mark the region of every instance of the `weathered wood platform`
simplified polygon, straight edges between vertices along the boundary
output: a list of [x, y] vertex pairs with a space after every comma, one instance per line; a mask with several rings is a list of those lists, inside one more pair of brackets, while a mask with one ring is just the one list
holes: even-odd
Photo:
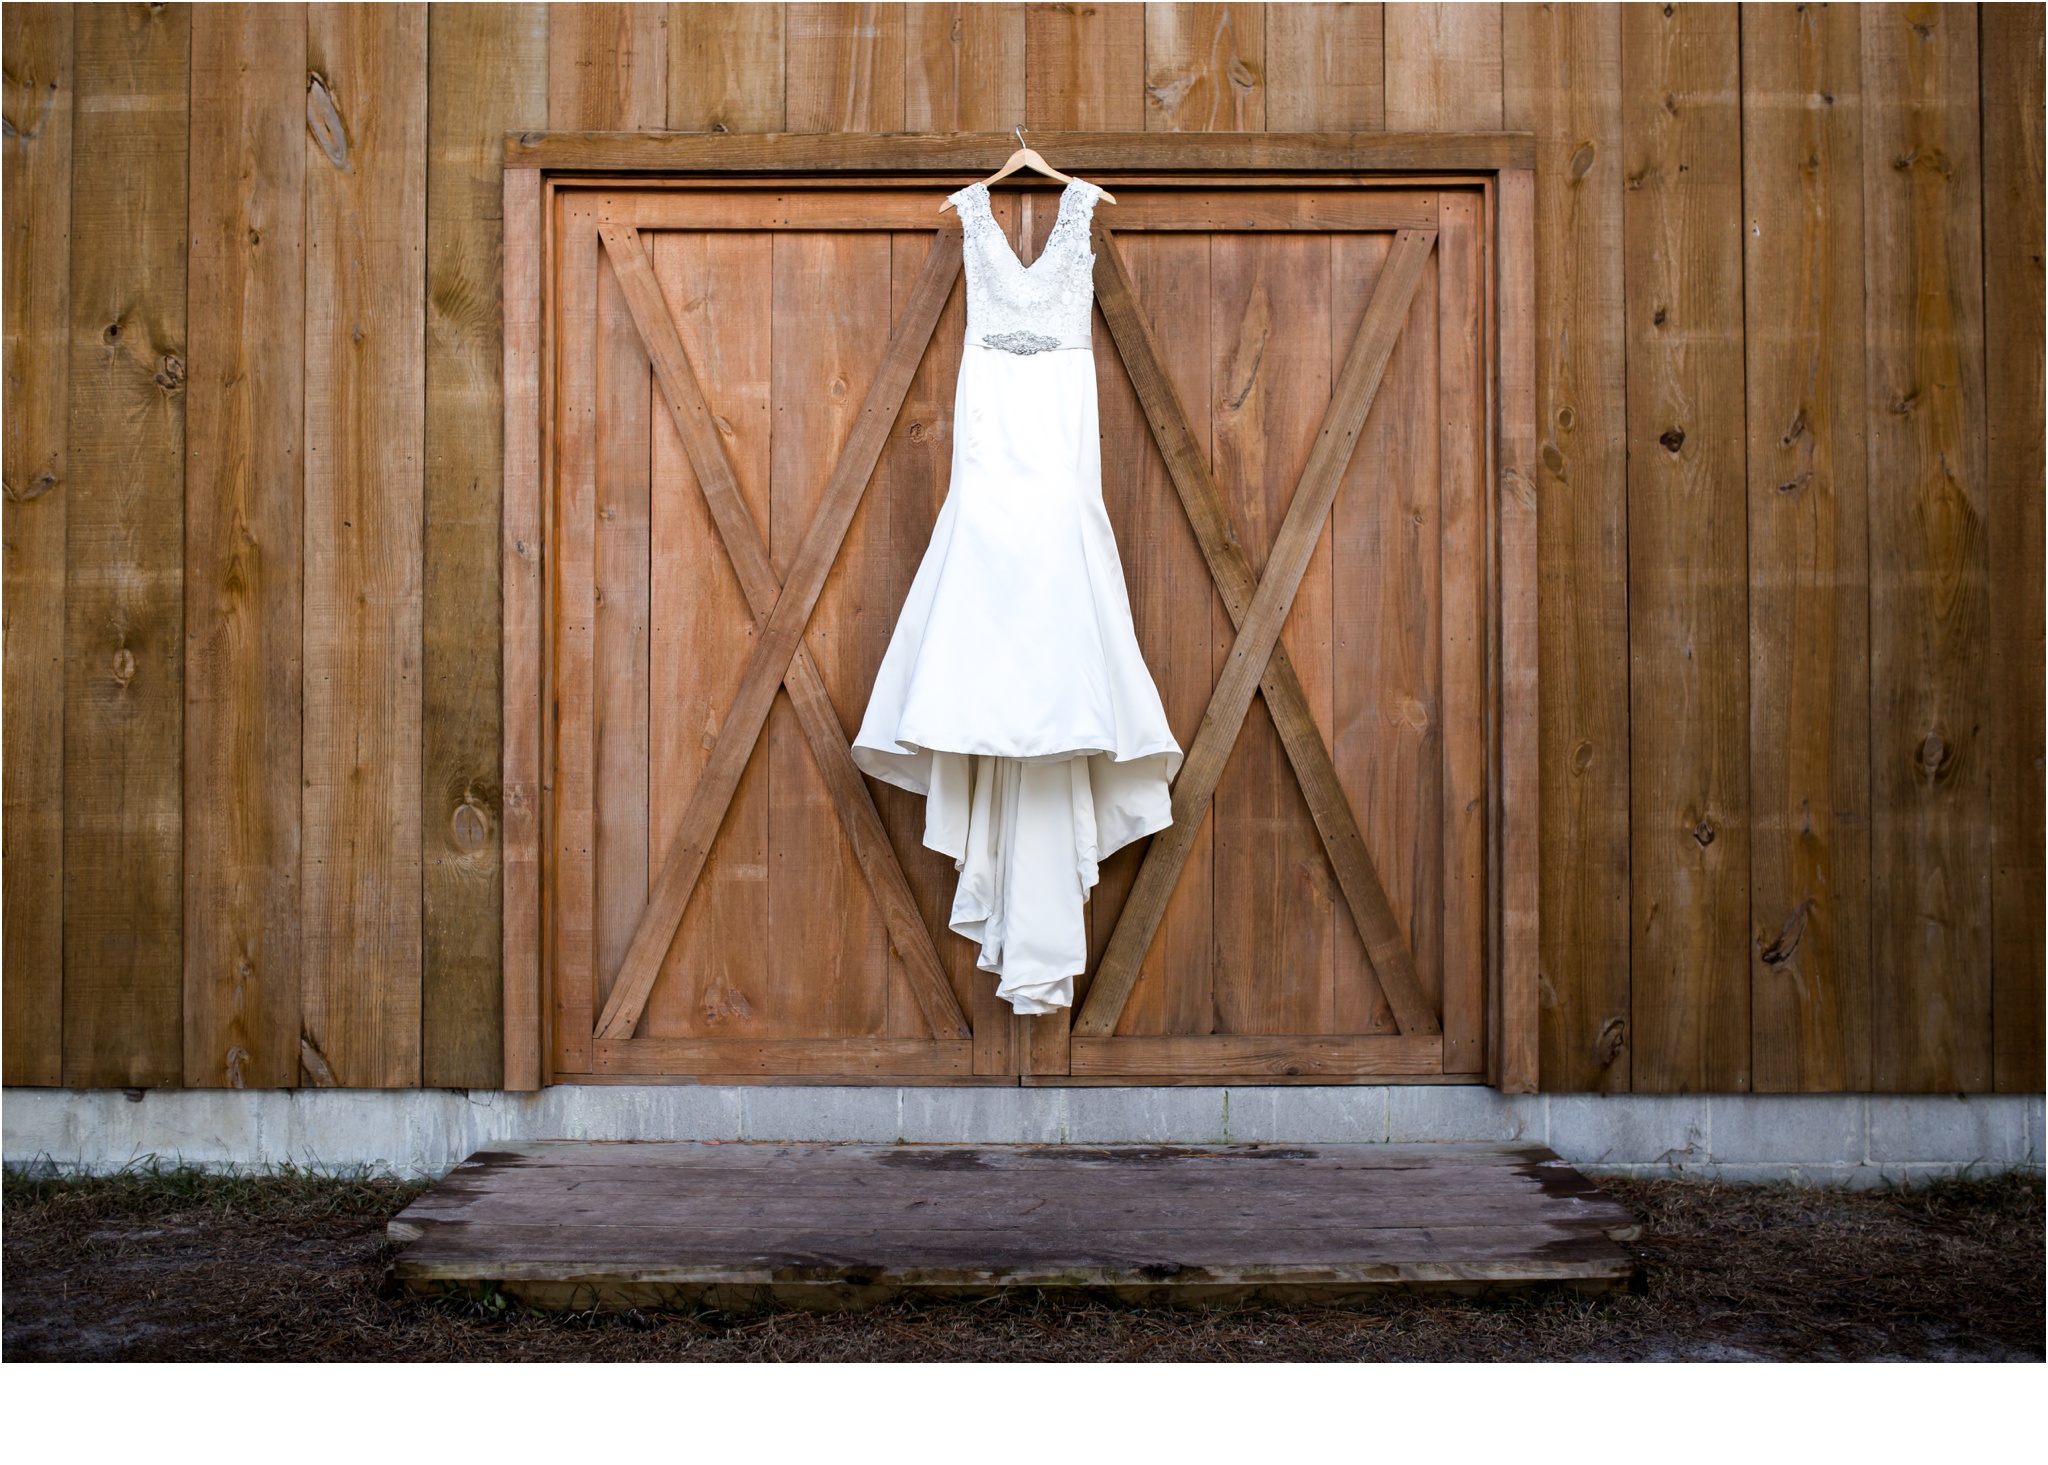
[[1634, 1217], [1546, 1149], [1464, 1145], [978, 1147], [543, 1142], [479, 1151], [392, 1221], [397, 1278], [414, 1290], [493, 1285], [537, 1307], [643, 1307], [687, 1299], [729, 1308], [779, 1302], [827, 1308], [868, 1305], [909, 1290], [974, 1296], [1024, 1286], [1103, 1289], [1131, 1301], [1328, 1300], [1395, 1287], [1484, 1291], [1544, 1284], [1599, 1291], [1625, 1284], [1634, 1264], [1615, 1239], [1633, 1235]]

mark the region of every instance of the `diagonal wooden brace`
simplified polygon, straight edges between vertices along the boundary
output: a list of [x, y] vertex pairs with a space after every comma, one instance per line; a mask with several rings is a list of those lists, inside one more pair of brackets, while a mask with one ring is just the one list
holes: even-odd
[[740, 490], [635, 229], [606, 225], [602, 237], [749, 605], [762, 620], [755, 649], [650, 896], [596, 1029], [598, 1039], [631, 1038], [780, 685], [786, 687], [934, 1037], [963, 1040], [972, 1034], [938, 958], [817, 670], [802, 645], [804, 630], [961, 266], [961, 234], [956, 230], [938, 232], [786, 580], [779, 583]]
[[[1285, 646], [1276, 642], [1260, 685], [1382, 989], [1404, 1035], [1423, 1036], [1439, 1033], [1439, 1020], [1422, 989], [1411, 952], [1383, 888]], [[1112, 231], [1095, 226], [1096, 295], [1234, 628], [1243, 626], [1259, 585], [1163, 360]]]
[[[1174, 825], [1153, 838], [1074, 1029], [1075, 1036], [1107, 1038], [1113, 1035], [1255, 693], [1266, 680], [1283, 626], [1409, 310], [1435, 239], [1434, 230], [1400, 230], [1335, 386], [1315, 443], [1248, 609], [1237, 616], [1238, 634], [1173, 790]], [[1388, 982], [1392, 963], [1378, 974], [1405, 1035], [1439, 1032], [1440, 1026], [1416, 986], [1401, 993], [1399, 976]], [[1129, 279], [1114, 266], [1108, 272], [1128, 300]]]

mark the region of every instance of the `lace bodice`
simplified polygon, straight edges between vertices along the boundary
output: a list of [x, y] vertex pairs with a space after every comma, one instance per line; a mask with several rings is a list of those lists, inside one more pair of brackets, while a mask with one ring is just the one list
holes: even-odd
[[949, 196], [961, 216], [967, 292], [966, 342], [1027, 355], [1052, 349], [1092, 349], [1093, 255], [1090, 245], [1091, 212], [1102, 189], [1076, 178], [1062, 191], [1056, 221], [1039, 256], [1028, 269], [1020, 261], [991, 212], [987, 185], [977, 182]]

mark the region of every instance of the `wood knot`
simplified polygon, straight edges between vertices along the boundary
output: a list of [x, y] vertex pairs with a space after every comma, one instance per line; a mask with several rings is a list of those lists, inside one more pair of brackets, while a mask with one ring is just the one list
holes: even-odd
[[1653, 312], [1653, 325], [1662, 326], [1667, 321], [1667, 313], [1664, 308], [1660, 307]]
[[1583, 179], [1590, 171], [1596, 158], [1596, 149], [1593, 142], [1587, 141], [1581, 143], [1572, 155], [1568, 167], [1568, 175], [1571, 182], [1576, 183]]
[[1760, 959], [1768, 966], [1781, 966], [1790, 961], [1802, 938], [1813, 903], [1810, 897], [1800, 901], [1788, 915], [1776, 937], [1760, 948]]
[[925, 425], [921, 422], [911, 422], [907, 429], [907, 435], [912, 442], [923, 442], [927, 436]]
[[1715, 838], [1715, 830], [1709, 821], [1702, 819], [1690, 831], [1693, 838], [1701, 848], [1705, 848], [1711, 845]]
[[103, 332], [103, 343], [110, 348], [118, 344], [122, 335], [122, 325], [117, 321], [108, 325]]
[[44, 468], [33, 475], [25, 485], [9, 481], [4, 486], [5, 498], [16, 503], [27, 503], [45, 496], [57, 486], [58, 480], [52, 469]]
[[1544, 466], [1555, 478], [1564, 479], [1566, 466], [1563, 454], [1554, 442], [1546, 442], [1542, 448], [1541, 455]]
[[843, 376], [835, 376], [829, 386], [830, 394], [835, 398], [843, 398], [849, 390], [849, 384]]
[[331, 165], [345, 173], [352, 171], [349, 159], [347, 130], [330, 87], [321, 73], [314, 71], [309, 76], [306, 113], [309, 133]]
[[1626, 1049], [1628, 1024], [1626, 1018], [1612, 1015], [1600, 1027], [1593, 1043], [1592, 1056], [1595, 1065], [1602, 1068], [1610, 1067]]
[[182, 359], [174, 355], [164, 355], [159, 358], [158, 367], [153, 379], [158, 387], [167, 392], [181, 391], [185, 385], [186, 369]]
[[1953, 750], [1938, 731], [1929, 733], [1918, 748], [1916, 756], [1917, 766], [1929, 782], [1937, 782], [1948, 770], [1953, 758]]
[[1576, 418], [1574, 409], [1567, 404], [1559, 408], [1556, 414], [1555, 420], [1560, 429], [1568, 432], [1575, 426]]
[[489, 822], [485, 812], [466, 797], [452, 812], [450, 824], [451, 840], [457, 849], [467, 854], [473, 854], [486, 849], [489, 841]]
[[1685, 440], [1685, 434], [1682, 428], [1674, 426], [1660, 435], [1658, 441], [1667, 451], [1675, 455], [1679, 453]]
[[1582, 739], [1573, 749], [1571, 757], [1571, 765], [1574, 772], [1581, 775], [1589, 771], [1594, 761], [1594, 748], [1590, 740]]
[[238, 1045], [229, 1048], [225, 1056], [225, 1068], [227, 1084], [231, 1088], [240, 1090], [246, 1087], [243, 1070], [251, 1056], [245, 1048]]
[[117, 649], [112, 660], [112, 674], [116, 682], [124, 688], [130, 684], [136, 675], [137, 667], [136, 659], [130, 649], [124, 646]]
[[1800, 438], [1806, 435], [1808, 428], [1806, 415], [1802, 406], [1795, 414], [1785, 433], [1781, 439], [1781, 447], [1790, 447]]

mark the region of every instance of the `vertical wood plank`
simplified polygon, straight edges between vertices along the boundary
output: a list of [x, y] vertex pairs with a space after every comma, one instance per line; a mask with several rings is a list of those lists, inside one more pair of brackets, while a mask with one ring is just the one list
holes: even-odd
[[421, 875], [420, 829], [427, 26], [424, 5], [310, 10], [308, 61], [320, 80], [310, 99], [307, 171], [303, 929], [302, 1003], [309, 1075], [356, 1087], [405, 1087], [420, 1083]]
[[1860, 40], [1856, 7], [1751, 5], [1742, 12], [1750, 615], [1751, 963], [1753, 1085], [1763, 1091], [1865, 1090], [1869, 1077], [1867, 498], [1864, 490], [1863, 277]]
[[[650, 840], [656, 852], [669, 848], [741, 680], [757, 627], [665, 403], [655, 415], [652, 564]], [[649, 1002], [645, 1030], [655, 1036], [766, 1036], [767, 1005], [770, 746], [765, 738], [754, 748]], [[757, 526], [770, 524], [772, 234], [678, 232], [651, 236], [654, 269]]]
[[[770, 750], [768, 1031], [787, 1036], [856, 1036], [880, 1033], [886, 1014], [888, 947], [886, 931], [788, 698], [779, 694], [764, 734]], [[785, 572], [805, 535], [827, 479], [856, 420], [890, 334], [891, 239], [886, 234], [780, 234], [774, 238], [774, 332], [770, 552], [778, 574]], [[812, 616], [804, 639], [842, 721], [854, 730], [865, 702], [860, 641], [870, 546], [887, 533], [886, 507], [864, 497]]]
[[74, 1087], [173, 1084], [182, 1079], [182, 644], [186, 333], [186, 249], [190, 11], [111, 4], [76, 10], [71, 252], [70, 468], [65, 547], [63, 1014], [63, 1083]]
[[1390, 5], [1384, 12], [1385, 126], [1396, 131], [1494, 130], [1502, 126], [1503, 93], [1502, 6], [1490, 3], [1418, 3]]
[[1622, 16], [1626, 282], [1632, 842], [1632, 1087], [1637, 1091], [1744, 1090], [1749, 1084], [1747, 631], [1739, 79], [1738, 16], [1731, 6], [1628, 7]]
[[903, 4], [793, 3], [786, 6], [786, 130], [792, 132], [896, 132], [904, 129], [905, 29]]
[[[1333, 619], [1346, 673], [1336, 686], [1332, 759], [1431, 1003], [1440, 998], [1442, 728], [1438, 681], [1440, 474], [1437, 260], [1431, 257], [1332, 509], [1331, 526], [1342, 571], [1335, 588]], [[1333, 298], [1326, 350], [1335, 372], [1358, 334], [1390, 247], [1391, 235], [1377, 234], [1333, 238]], [[1348, 908], [1339, 905], [1333, 1029], [1345, 1033], [1398, 1032]]]
[[1137, 4], [1066, 3], [1026, 5], [1026, 127], [1045, 130], [1139, 131], [1144, 129], [1144, 12]]
[[1383, 50], [1383, 5], [1360, 3], [1293, 3], [1267, 5], [1265, 17], [1266, 126], [1273, 131], [1377, 131], [1385, 127], [1385, 80]]
[[598, 276], [601, 248], [595, 206], [589, 199], [557, 194], [558, 216], [551, 245], [549, 289], [554, 305], [552, 450], [556, 458], [546, 536], [548, 676], [544, 689], [548, 764], [548, 943], [552, 1056], [558, 1072], [588, 1073], [595, 1020], [595, 754], [593, 740], [597, 426]]
[[1990, 959], [1991, 810], [1987, 728], [1990, 612], [1984, 447], [1984, 354], [1976, 11], [1965, 7], [1884, 4], [1862, 12], [1870, 568], [1872, 1084], [1884, 1091], [1979, 1091], [1993, 1084]]
[[1020, 3], [919, 3], [905, 6], [905, 127], [912, 132], [1005, 131], [1025, 120], [1025, 6]]
[[2004, 611], [1993, 622], [1991, 711], [1995, 858], [1992, 895], [1994, 1078], [1999, 1091], [2038, 1092], [2043, 1088], [2044, 975], [2043, 760], [2044, 644], [2044, 530], [2043, 265], [2043, 9], [2038, 6], [1989, 6], [1981, 13], [1984, 164], [1987, 480], [1992, 583], [2000, 588]]
[[303, 6], [199, 5], [192, 12], [190, 341], [185, 500], [186, 657], [184, 1083], [193, 1087], [291, 1087], [298, 1082], [302, 523], [306, 12]]
[[4, 142], [0, 142], [4, 240], [4, 422], [4, 503], [0, 503], [0, 537], [4, 537], [4, 728], [0, 728], [4, 815], [0, 817], [0, 930], [5, 930], [0, 972], [4, 972], [4, 1081], [10, 1086], [59, 1084], [62, 1078], [65, 554], [69, 359], [73, 94], [73, 7], [15, 5], [0, 13], [4, 39]]
[[667, 127], [672, 130], [737, 133], [782, 131], [784, 123], [784, 5], [780, 3], [677, 3], [667, 7]]
[[422, 778], [422, 1073], [426, 1086], [494, 1088], [503, 1081], [502, 880], [501, 504], [504, 494], [502, 147], [505, 132], [546, 127], [548, 16], [545, 5], [435, 5], [428, 12], [428, 40]]
[[1259, 4], [1146, 3], [1145, 7], [1145, 128], [1154, 131], [1259, 131], [1266, 127], [1265, 22], [1269, 7]]
[[1499, 919], [1495, 985], [1489, 999], [1487, 1070], [1490, 1080], [1507, 1093], [1534, 1092], [1540, 1080], [1540, 713], [1539, 660], [1540, 580], [1537, 445], [1539, 403], [1536, 173], [1514, 168], [1498, 175], [1496, 212], [1499, 246], [1497, 309], [1499, 442], [1497, 507], [1500, 607], [1498, 637], [1500, 733], [1497, 798]]
[[[1122, 557], [1139, 645], [1157, 685], [1175, 738], [1183, 748], [1191, 747], [1218, 673], [1219, 644], [1227, 650], [1231, 630], [1184, 509], [1105, 324], [1096, 329], [1096, 353], [1105, 453], [1105, 497]], [[1213, 991], [1215, 812], [1211, 805], [1120, 1021], [1119, 1033], [1136, 1035], [1207, 1034], [1216, 1026]], [[1201, 235], [1129, 233], [1117, 242], [1191, 428], [1206, 449], [1211, 441], [1210, 241]], [[1091, 905], [1092, 962], [1100, 960], [1148, 841], [1138, 841], [1106, 862]]]
[[1545, 1089], [1627, 1091], [1630, 1083], [1630, 749], [1627, 579], [1616, 570], [1627, 562], [1629, 529], [1626, 472], [1626, 343], [1623, 325], [1623, 186], [1620, 8], [1612, 4], [1511, 6], [1506, 12], [1506, 122], [1536, 134], [1534, 254], [1538, 477], [1529, 487], [1540, 496], [1541, 889], [1540, 1006], [1541, 1070]]
[[[1211, 237], [1212, 448], [1217, 479], [1255, 572], [1261, 572], [1314, 441], [1333, 380], [1331, 246], [1326, 235], [1218, 235]], [[1311, 1033], [1331, 1031], [1337, 888], [1307, 806], [1265, 706], [1258, 698], [1242, 726], [1213, 801], [1215, 944], [1213, 984], [1217, 1031], [1243, 1033]], [[1285, 624], [1283, 639], [1325, 739], [1335, 744], [1332, 529], [1326, 522]], [[1219, 659], [1228, 655], [1228, 620], [1216, 631]], [[1402, 374], [1390, 364], [1386, 380], [1396, 383]]]
[[652, 418], [657, 405], [650, 361], [608, 257], [599, 264], [596, 327], [596, 478], [594, 667], [596, 967], [596, 998], [601, 1008], [639, 922], [652, 875], [648, 825], [649, 647], [649, 533]]
[[1440, 198], [1438, 249], [1439, 370], [1441, 631], [1438, 681], [1441, 728], [1441, 949], [1445, 1072], [1470, 1073], [1484, 1069], [1482, 1013], [1486, 954], [1487, 672], [1489, 598], [1487, 511], [1488, 307], [1482, 195], [1477, 190], [1447, 190]]
[[548, 1064], [543, 986], [542, 857], [543, 610], [540, 572], [543, 542], [541, 414], [542, 197], [538, 170], [507, 170], [503, 176], [503, 389], [506, 398], [502, 543], [504, 752], [502, 770], [503, 1088], [521, 1092], [539, 1088]]
[[633, 130], [663, 128], [668, 110], [666, 7], [655, 4], [617, 3], [556, 4], [549, 7], [548, 126], [557, 130]]
[[[868, 614], [893, 631], [948, 491], [954, 438], [954, 391], [964, 346], [966, 300], [964, 276], [947, 302], [878, 465], [867, 496], [886, 501], [889, 539], [884, 567]], [[947, 929], [957, 876], [950, 858], [923, 845], [927, 800], [893, 785], [869, 778], [868, 784], [938, 955], [963, 1011], [970, 1014], [976, 1045], [975, 1073], [1012, 1073], [1012, 1013], [994, 998], [995, 977], [975, 968], [976, 946]], [[930, 234], [910, 233], [892, 236], [891, 314], [899, 317], [910, 301], [918, 267], [930, 245]], [[892, 961], [887, 1034], [922, 1038], [930, 1033], [899, 961]], [[946, 7], [912, 7], [911, 15], [928, 9], [941, 14]]]

